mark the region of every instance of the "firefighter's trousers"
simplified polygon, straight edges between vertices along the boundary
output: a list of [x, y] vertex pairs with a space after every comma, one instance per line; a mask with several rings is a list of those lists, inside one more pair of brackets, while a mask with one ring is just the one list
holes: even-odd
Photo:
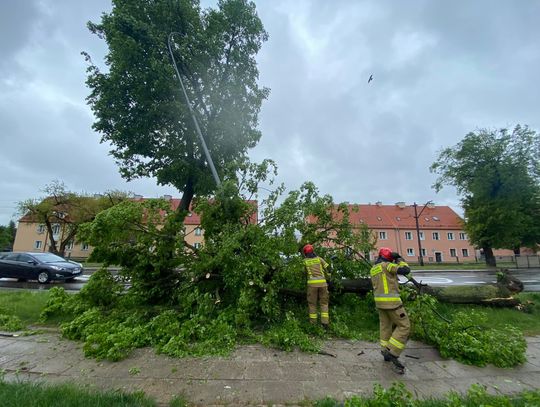
[[410, 329], [410, 323], [409, 318], [403, 306], [402, 305], [394, 309], [378, 309], [380, 324], [380, 343], [383, 348], [388, 348], [394, 356], [399, 356], [404, 349], [409, 337]]
[[317, 323], [317, 301], [319, 301], [320, 308], [321, 314], [321, 323], [325, 325], [329, 324], [329, 295], [327, 286], [315, 287], [308, 285], [307, 290], [307, 297], [309, 313], [309, 319], [311, 323]]

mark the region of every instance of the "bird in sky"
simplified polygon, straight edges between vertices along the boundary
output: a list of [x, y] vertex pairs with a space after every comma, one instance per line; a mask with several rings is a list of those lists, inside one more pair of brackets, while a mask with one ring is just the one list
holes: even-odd
[[368, 83], [370, 83], [373, 79], [373, 75], [371, 74], [367, 82]]

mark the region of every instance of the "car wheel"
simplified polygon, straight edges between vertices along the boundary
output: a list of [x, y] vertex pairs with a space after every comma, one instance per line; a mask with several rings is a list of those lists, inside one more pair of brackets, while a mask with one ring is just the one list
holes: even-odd
[[73, 278], [68, 278], [64, 281], [66, 282], [70, 282], [70, 283], [74, 281], [75, 280], [74, 276]]
[[38, 282], [42, 284], [45, 284], [49, 282], [50, 280], [50, 276], [48, 272], [46, 271], [40, 271], [37, 277]]

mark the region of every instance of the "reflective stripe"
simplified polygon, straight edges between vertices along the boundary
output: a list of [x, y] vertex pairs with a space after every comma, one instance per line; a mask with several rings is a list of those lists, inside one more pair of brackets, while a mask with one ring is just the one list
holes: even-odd
[[386, 278], [386, 274], [383, 274], [382, 277], [383, 283], [384, 293], [387, 294], [389, 293], [387, 277]]
[[382, 347], [386, 347], [388, 343], [388, 341], [380, 339], [382, 340], [380, 340], [380, 344]]
[[388, 272], [396, 272], [397, 268], [398, 270], [398, 265], [394, 263], [387, 263], [387, 264], [386, 268]]
[[325, 312], [321, 312], [321, 317], [328, 317], [329, 315], [329, 313]]
[[396, 339], [392, 337], [389, 339], [389, 343], [399, 349], [404, 349], [405, 345], [402, 343], [396, 340]]
[[404, 262], [406, 261], [402, 261], [397, 265], [400, 267], [409, 267], [408, 263]]
[[371, 276], [374, 276], [382, 272], [382, 268], [380, 264], [371, 268], [370, 272]]
[[318, 318], [317, 317], [317, 314], [309, 314], [309, 318], [314, 319]]
[[317, 265], [315, 264], [320, 264], [321, 262], [319, 258], [314, 258], [312, 259], [305, 259], [304, 262], [306, 266]]
[[311, 280], [308, 280], [308, 284], [324, 283], [327, 281], [324, 279], [315, 279]]
[[388, 302], [397, 301], [401, 302], [401, 298], [399, 296], [385, 297], [380, 297], [376, 296], [375, 298], [375, 302]]

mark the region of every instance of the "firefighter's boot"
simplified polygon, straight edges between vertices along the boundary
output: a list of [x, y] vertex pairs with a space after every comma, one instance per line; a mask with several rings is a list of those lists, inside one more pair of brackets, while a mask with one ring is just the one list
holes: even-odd
[[404, 374], [405, 372], [405, 366], [400, 362], [396, 356], [392, 354], [389, 350], [384, 350], [380, 352], [383, 354], [385, 361], [389, 361], [392, 362], [392, 366], [394, 371], [399, 374]]

